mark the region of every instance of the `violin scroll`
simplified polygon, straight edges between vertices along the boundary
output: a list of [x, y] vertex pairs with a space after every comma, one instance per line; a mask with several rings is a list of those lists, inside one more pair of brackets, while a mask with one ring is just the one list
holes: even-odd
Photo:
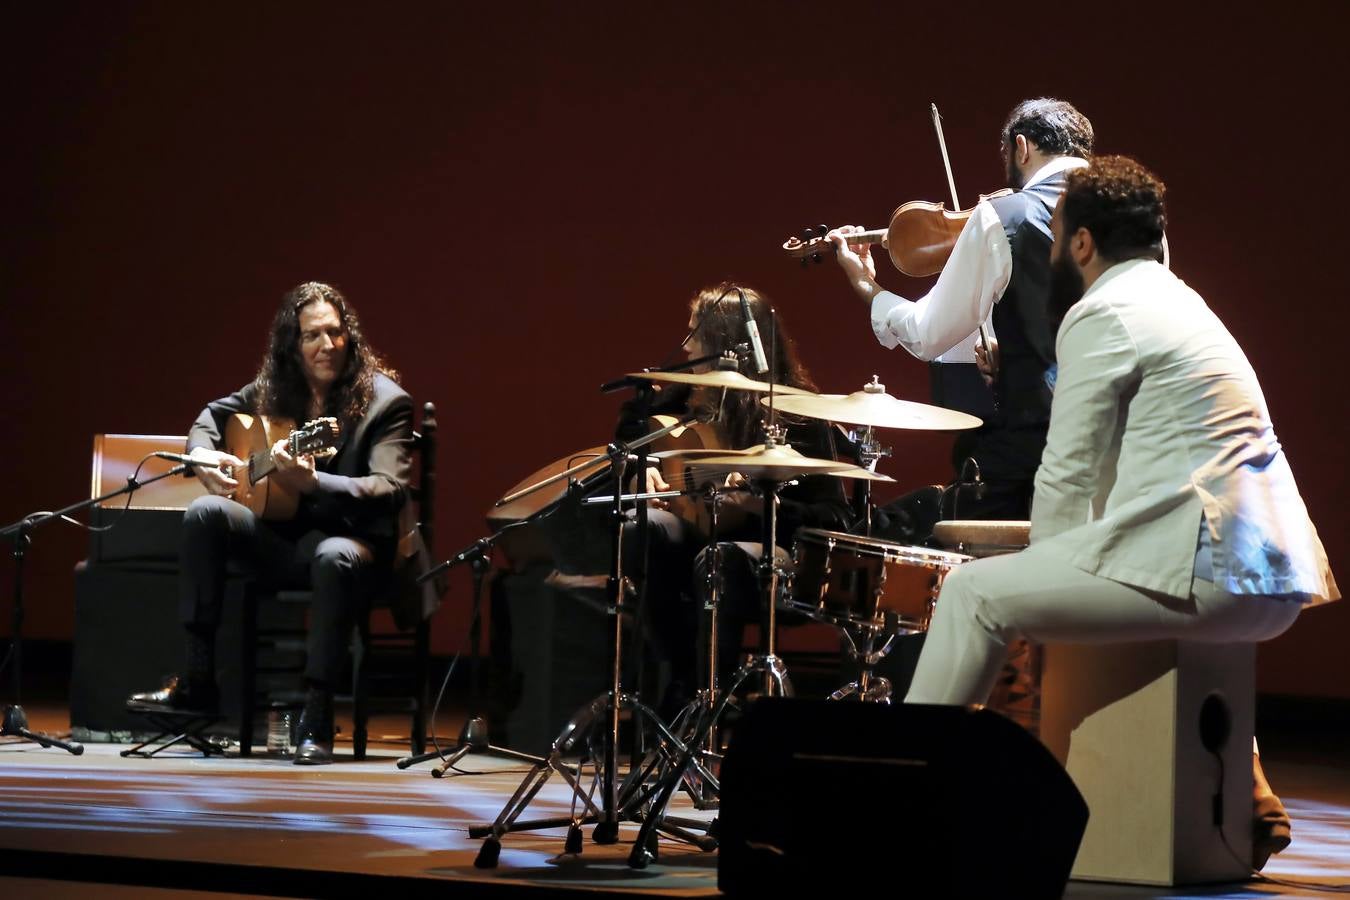
[[804, 268], [811, 260], [818, 264], [823, 262], [825, 255], [833, 255], [834, 247], [826, 238], [830, 228], [824, 223], [804, 228], [800, 237], [790, 237], [781, 247], [791, 257], [799, 259]]

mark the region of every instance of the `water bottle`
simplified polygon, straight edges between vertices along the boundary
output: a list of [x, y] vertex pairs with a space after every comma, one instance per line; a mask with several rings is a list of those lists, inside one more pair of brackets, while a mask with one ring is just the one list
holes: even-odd
[[269, 709], [266, 747], [269, 754], [279, 756], [290, 756], [292, 751], [291, 744], [291, 712], [285, 708], [274, 707]]

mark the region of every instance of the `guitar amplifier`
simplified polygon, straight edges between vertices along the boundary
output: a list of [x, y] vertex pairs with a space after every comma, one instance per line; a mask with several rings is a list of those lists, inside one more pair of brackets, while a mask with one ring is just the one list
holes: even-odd
[[[192, 501], [207, 492], [198, 479], [187, 474], [167, 478], [141, 488], [131, 494], [115, 497], [91, 508], [89, 516], [90, 524], [97, 527], [113, 526], [108, 531], [91, 533], [89, 560], [91, 564], [137, 561], [177, 561], [179, 528], [183, 512]], [[94, 439], [90, 497], [97, 497], [122, 487], [148, 454], [161, 450], [182, 453], [187, 442], [184, 436], [98, 434]], [[145, 479], [164, 472], [176, 464], [168, 460], [151, 457], [141, 466], [138, 479]]]

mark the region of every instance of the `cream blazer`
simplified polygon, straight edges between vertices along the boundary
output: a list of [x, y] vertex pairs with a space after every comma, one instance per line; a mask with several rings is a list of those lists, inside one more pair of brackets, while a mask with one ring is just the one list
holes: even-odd
[[1056, 337], [1058, 367], [1048, 439], [1035, 482], [1030, 543], [1092, 574], [1177, 597], [1189, 597], [1201, 524], [1208, 528], [1216, 587], [1235, 594], [1300, 595], [1309, 603], [1339, 598], [1325, 553], [1275, 433], [1255, 373], [1233, 337], [1196, 292], [1157, 262], [1134, 259], [1107, 269], [1068, 313]]

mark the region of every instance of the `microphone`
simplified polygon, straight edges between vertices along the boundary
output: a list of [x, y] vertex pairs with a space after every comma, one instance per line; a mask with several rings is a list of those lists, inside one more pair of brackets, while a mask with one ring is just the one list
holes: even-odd
[[767, 372], [769, 368], [759, 330], [751, 312], [750, 306], [743, 290], [737, 287], [742, 312], [746, 322], [746, 327], [754, 355], [756, 371], [761, 374]]
[[[962, 487], [972, 487], [975, 498], [980, 501], [985, 498], [986, 486], [982, 479], [982, 474], [978, 462], [972, 457], [967, 457], [963, 462], [960, 475]], [[967, 480], [968, 469], [974, 468], [973, 479]]]
[[220, 468], [220, 463], [208, 462], [191, 456], [165, 451], [154, 451], [152, 455], [155, 457], [170, 460], [184, 465], [214, 468]]

